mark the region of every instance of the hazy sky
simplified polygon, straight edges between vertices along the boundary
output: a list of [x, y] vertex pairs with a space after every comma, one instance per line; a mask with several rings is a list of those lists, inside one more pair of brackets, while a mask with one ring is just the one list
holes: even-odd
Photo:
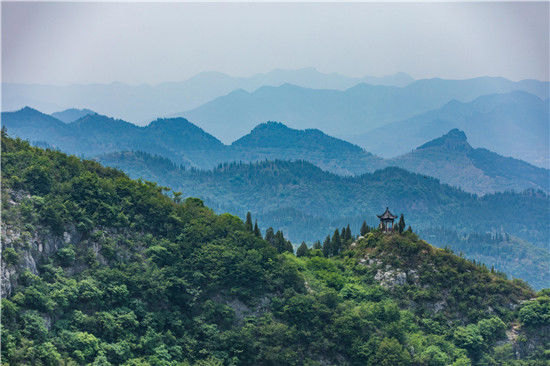
[[336, 72], [352, 76], [381, 75], [404, 71], [416, 78], [433, 77], [464, 78], [482, 75], [502, 76], [515, 80], [527, 78], [549, 80], [549, 3], [371, 3], [361, 4], [301, 3], [256, 4], [185, 3], [8, 3], [2, 2], [2, 81], [14, 82], [59, 84], [121, 81], [133, 84], [183, 80], [201, 71], [219, 71], [238, 76], [245, 76], [278, 68], [293, 69], [312, 66], [323, 72]]

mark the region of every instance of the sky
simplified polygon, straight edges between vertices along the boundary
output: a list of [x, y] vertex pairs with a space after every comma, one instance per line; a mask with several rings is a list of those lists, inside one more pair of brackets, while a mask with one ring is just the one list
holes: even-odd
[[124, 82], [134, 84], [184, 80], [202, 71], [219, 71], [235, 76], [247, 76], [277, 68], [290, 69], [313, 67], [324, 73], [335, 72], [350, 76], [380, 76], [404, 71], [416, 78], [466, 78], [480, 76], [501, 76], [514, 80], [529, 78], [549, 80], [549, 3], [494, 3], [172, 3], [16, 3], [2, 2], [2, 81], [7, 82], [52, 84]]

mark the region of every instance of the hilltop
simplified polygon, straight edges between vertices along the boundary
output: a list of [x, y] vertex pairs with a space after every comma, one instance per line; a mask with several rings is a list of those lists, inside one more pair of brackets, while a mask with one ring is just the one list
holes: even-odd
[[39, 149], [2, 135], [2, 284], [5, 297], [2, 301], [2, 358], [10, 364], [66, 363], [125, 364], [329, 364], [350, 365], [475, 364], [523, 362], [532, 365], [543, 362], [548, 323], [548, 292], [535, 293], [523, 282], [506, 280], [503, 275], [422, 242], [414, 233], [385, 235], [375, 230], [357, 239], [333, 235], [331, 248], [338, 248], [325, 258], [321, 250], [309, 250], [295, 258], [282, 234], [267, 230], [264, 236], [252, 229], [252, 224], [229, 214], [216, 215], [195, 197], [184, 201], [176, 194], [172, 199], [155, 183], [130, 180], [125, 173], [55, 151]]
[[83, 109], [70, 108], [65, 110], [52, 113], [51, 115], [56, 118], [62, 121], [63, 122], [68, 123], [73, 122], [87, 115], [93, 114], [97, 114], [93, 111], [85, 108]]
[[285, 160], [306, 160], [325, 170], [342, 175], [353, 175], [373, 171], [384, 166], [384, 160], [367, 152], [358, 146], [327, 135], [317, 129], [296, 130], [278, 122], [268, 122], [256, 126], [251, 132], [232, 143], [229, 148], [235, 161]]
[[527, 189], [541, 189], [550, 193], [550, 174], [548, 170], [531, 165], [523, 161], [499, 155], [486, 149], [480, 148], [475, 149], [468, 143], [466, 135], [462, 130], [454, 129], [446, 134], [424, 144], [407, 154], [388, 160], [387, 164], [401, 167], [409, 171], [435, 177], [446, 183], [463, 189], [469, 192], [481, 194], [509, 190], [521, 191]]

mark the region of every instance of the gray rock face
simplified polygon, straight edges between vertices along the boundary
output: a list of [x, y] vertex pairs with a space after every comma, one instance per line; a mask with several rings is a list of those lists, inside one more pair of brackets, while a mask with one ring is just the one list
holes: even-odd
[[380, 285], [386, 288], [392, 288], [396, 286], [401, 286], [407, 283], [407, 274], [399, 270], [383, 270], [379, 269], [374, 277], [376, 281], [380, 282]]
[[[69, 244], [77, 244], [81, 241], [81, 236], [74, 227], [70, 227], [61, 235], [56, 235], [46, 228], [42, 227], [37, 227], [30, 233], [25, 231], [23, 226], [6, 224], [6, 220], [3, 220], [1, 226], [1, 245], [2, 251], [9, 247], [15, 249], [18, 254], [19, 259], [17, 264], [7, 264], [2, 257], [0, 272], [0, 289], [2, 296], [10, 296], [17, 283], [17, 274], [26, 271], [37, 274], [37, 264], [41, 257], [47, 257], [55, 254], [60, 247]], [[13, 191], [5, 193], [11, 195], [8, 204], [12, 206], [20, 205], [22, 201], [31, 198], [28, 194]]]

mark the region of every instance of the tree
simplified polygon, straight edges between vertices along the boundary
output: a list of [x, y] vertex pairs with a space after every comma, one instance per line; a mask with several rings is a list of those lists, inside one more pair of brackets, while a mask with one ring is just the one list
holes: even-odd
[[331, 254], [334, 255], [338, 255], [340, 252], [342, 245], [341, 237], [339, 233], [338, 229], [336, 229], [333, 235], [331, 242]]
[[346, 241], [351, 241], [352, 239], [352, 235], [349, 223], [346, 228]]
[[388, 366], [409, 365], [411, 361], [410, 355], [404, 347], [394, 338], [384, 338], [379, 344], [375, 354], [371, 358], [369, 364], [373, 365], [382, 366]]
[[246, 217], [245, 227], [247, 231], [252, 232], [253, 232], [253, 226], [252, 222], [251, 213], [249, 212], [247, 212]]
[[182, 192], [178, 192], [174, 191], [172, 192], [173, 194], [173, 199], [175, 203], [181, 203], [182, 201]]
[[413, 232], [411, 227], [409, 224], [407, 231], [408, 233], [412, 233]]
[[327, 257], [331, 256], [332, 252], [331, 243], [331, 238], [328, 234], [323, 243], [323, 248], [322, 248], [324, 256]]
[[397, 225], [397, 228], [399, 233], [403, 233], [404, 230], [406, 226], [403, 213], [402, 215], [401, 213], [399, 221]]
[[478, 357], [480, 352], [484, 345], [484, 340], [476, 324], [469, 324], [467, 327], [460, 326], [455, 330], [454, 334], [454, 338], [455, 342], [458, 346], [467, 350], [474, 359]]
[[488, 319], [483, 319], [478, 322], [479, 331], [483, 338], [487, 346], [491, 346], [498, 340], [505, 337], [506, 325], [498, 316], [494, 316]]
[[[273, 243], [274, 246], [280, 254], [286, 251], [293, 253], [293, 248], [291, 243], [284, 238], [284, 236], [283, 232], [279, 230], [274, 236]], [[266, 235], [267, 237], [267, 232]]]
[[363, 221], [363, 223], [360, 229], [360, 234], [361, 236], [365, 236], [369, 231], [369, 228], [367, 224], [366, 225], [366, 221]]
[[316, 241], [315, 241], [312, 247], [312, 248], [316, 250], [319, 249], [319, 250], [322, 249], [322, 245], [320, 241], [318, 240]]
[[300, 246], [298, 248], [296, 252], [296, 256], [299, 257], [301, 257], [308, 256], [309, 252], [308, 248], [305, 242], [302, 242]]
[[265, 240], [271, 244], [272, 245], [274, 245], [275, 236], [274, 231], [275, 230], [271, 227], [270, 227], [266, 230], [265, 239]]
[[262, 238], [262, 235], [257, 223], [257, 221], [256, 219], [254, 226], [254, 233], [258, 238]]

